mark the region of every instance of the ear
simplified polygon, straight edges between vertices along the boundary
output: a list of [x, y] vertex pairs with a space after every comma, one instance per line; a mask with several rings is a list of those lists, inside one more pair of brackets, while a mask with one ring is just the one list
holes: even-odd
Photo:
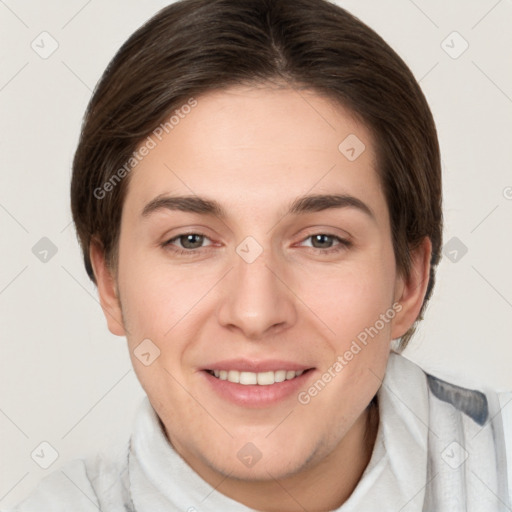
[[102, 245], [99, 241], [93, 240], [90, 245], [90, 249], [89, 253], [97, 285], [101, 306], [106, 319], [108, 327], [111, 333], [115, 335], [122, 336], [126, 335], [125, 329], [123, 323], [122, 312], [115, 280], [111, 272], [106, 263], [104, 252]]
[[419, 246], [411, 252], [411, 267], [409, 277], [401, 276], [397, 277], [395, 289], [395, 302], [399, 303], [401, 308], [393, 320], [392, 333], [392, 339], [397, 339], [404, 335], [417, 319], [421, 309], [429, 281], [432, 246], [430, 239], [426, 236]]

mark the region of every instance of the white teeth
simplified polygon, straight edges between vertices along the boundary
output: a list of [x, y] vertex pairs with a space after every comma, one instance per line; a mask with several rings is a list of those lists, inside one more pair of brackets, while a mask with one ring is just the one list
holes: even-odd
[[282, 381], [286, 380], [286, 373], [288, 373], [284, 370], [280, 370], [275, 372], [274, 373], [274, 381], [279, 383], [280, 382], [284, 382]]
[[249, 385], [253, 385], [257, 384], [257, 375], [256, 373], [248, 372], [240, 372], [240, 378], [239, 382], [240, 384]]
[[239, 383], [240, 379], [240, 372], [235, 370], [229, 370], [227, 376], [227, 380], [233, 383]]
[[270, 371], [266, 372], [261, 372], [254, 375], [257, 375], [257, 383], [260, 385], [269, 385], [274, 384], [275, 381], [274, 372]]
[[221, 380], [226, 380], [233, 383], [238, 383], [244, 385], [259, 385], [264, 386], [282, 382], [286, 380], [290, 380], [303, 374], [304, 370], [296, 371], [288, 371], [284, 370], [261, 372], [260, 373], [232, 370], [213, 370], [213, 375]]

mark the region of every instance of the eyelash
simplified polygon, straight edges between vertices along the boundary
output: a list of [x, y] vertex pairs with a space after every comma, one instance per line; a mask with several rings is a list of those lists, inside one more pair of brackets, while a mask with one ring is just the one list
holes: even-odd
[[[329, 233], [320, 232], [318, 233], [314, 233], [301, 240], [303, 242], [315, 236], [322, 235], [332, 238], [339, 243], [331, 247], [326, 249], [311, 247], [310, 248], [314, 253], [324, 255], [337, 253], [352, 246], [350, 241]], [[195, 256], [203, 249], [207, 250], [214, 245], [211, 245], [194, 249], [181, 249], [173, 245], [174, 241], [178, 240], [182, 237], [189, 235], [197, 235], [208, 239], [207, 236], [199, 232], [189, 232], [180, 234], [165, 242], [161, 245], [165, 249], [170, 250], [176, 254], [182, 256]]]

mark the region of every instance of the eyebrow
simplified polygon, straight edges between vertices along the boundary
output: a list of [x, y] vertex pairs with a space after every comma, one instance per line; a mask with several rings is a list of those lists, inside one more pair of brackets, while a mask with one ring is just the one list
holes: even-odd
[[[227, 214], [223, 207], [216, 201], [204, 198], [194, 195], [181, 196], [159, 195], [145, 205], [142, 211], [142, 217], [148, 217], [153, 213], [162, 210], [177, 210], [186, 212], [217, 216], [222, 219], [226, 218]], [[317, 194], [313, 195], [307, 195], [296, 198], [291, 204], [286, 214], [296, 215], [322, 211], [335, 208], [353, 208], [363, 212], [375, 221], [375, 216], [369, 206], [359, 199], [353, 196], [344, 194]]]

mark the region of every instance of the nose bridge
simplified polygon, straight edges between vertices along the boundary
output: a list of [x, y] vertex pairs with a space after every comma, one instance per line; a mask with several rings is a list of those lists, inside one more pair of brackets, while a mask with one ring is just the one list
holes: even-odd
[[296, 318], [296, 313], [293, 298], [288, 289], [281, 281], [279, 267], [268, 248], [264, 249], [253, 237], [247, 237], [237, 246], [233, 259], [233, 271], [229, 273], [229, 282], [218, 312], [220, 322], [223, 326], [240, 329], [246, 338], [260, 338], [268, 331], [286, 327], [292, 324]]

